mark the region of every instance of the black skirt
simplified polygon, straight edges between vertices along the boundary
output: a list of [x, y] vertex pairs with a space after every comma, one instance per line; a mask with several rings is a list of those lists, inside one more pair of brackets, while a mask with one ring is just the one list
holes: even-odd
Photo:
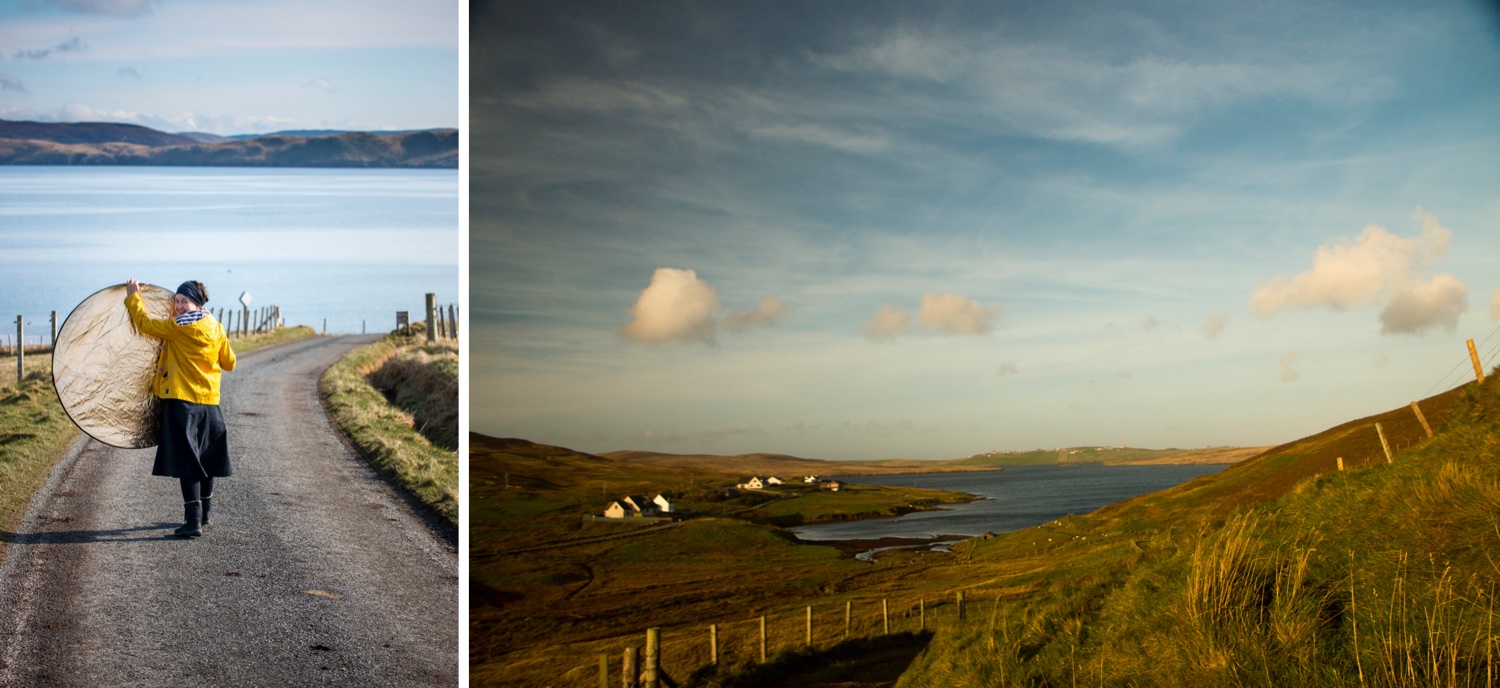
[[227, 447], [227, 432], [219, 406], [198, 404], [176, 399], [162, 399], [162, 419], [160, 441], [157, 448], [152, 475], [182, 478], [227, 477], [232, 474]]

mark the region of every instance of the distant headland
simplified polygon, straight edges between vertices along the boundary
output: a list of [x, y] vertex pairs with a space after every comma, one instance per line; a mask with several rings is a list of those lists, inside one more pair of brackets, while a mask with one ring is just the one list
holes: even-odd
[[458, 130], [452, 129], [389, 132], [293, 131], [257, 135], [226, 137], [198, 133], [174, 134], [130, 124], [97, 122], [85, 123], [52, 123], [0, 120], [0, 165], [216, 166], [354, 168], [401, 168], [456, 169], [458, 165]]

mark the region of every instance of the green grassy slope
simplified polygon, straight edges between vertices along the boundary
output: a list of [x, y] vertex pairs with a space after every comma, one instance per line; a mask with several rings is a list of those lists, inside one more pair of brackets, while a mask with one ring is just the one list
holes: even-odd
[[[965, 588], [987, 613], [983, 622], [946, 623], [903, 676], [898, 686], [1011, 685], [1409, 685], [1486, 686], [1498, 681], [1495, 598], [1500, 589], [1500, 387], [1494, 379], [1422, 401], [1427, 419], [1441, 430], [1428, 441], [1409, 407], [1348, 423], [1163, 493], [1142, 497], [1091, 514], [986, 541], [970, 541], [952, 564], [928, 572], [926, 586]], [[1398, 456], [1386, 464], [1373, 423], [1380, 422]], [[1339, 473], [1334, 464], [1342, 456], [1350, 469]]]

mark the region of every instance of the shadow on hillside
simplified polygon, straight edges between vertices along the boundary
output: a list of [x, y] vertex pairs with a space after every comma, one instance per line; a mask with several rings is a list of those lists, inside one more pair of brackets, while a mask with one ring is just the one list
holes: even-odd
[[733, 675], [718, 675], [711, 666], [701, 670], [681, 685], [687, 687], [720, 688], [751, 688], [761, 686], [795, 686], [813, 688], [824, 686], [839, 686], [845, 688], [882, 688], [893, 686], [931, 641], [933, 633], [904, 633], [846, 641], [830, 648], [782, 654], [770, 662]]

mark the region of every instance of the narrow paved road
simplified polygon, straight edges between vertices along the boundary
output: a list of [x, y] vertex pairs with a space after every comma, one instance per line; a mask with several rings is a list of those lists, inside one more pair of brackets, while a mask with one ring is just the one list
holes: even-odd
[[458, 568], [455, 547], [414, 516], [413, 510], [345, 446], [323, 411], [317, 394], [317, 375], [344, 354], [375, 337], [335, 337], [304, 340], [245, 354], [237, 370], [224, 376], [223, 406], [235, 476], [216, 482], [212, 521], [203, 538], [187, 541], [170, 536], [183, 517], [176, 480], [149, 475], [155, 449], [119, 450], [82, 437], [49, 478], [14, 535], [0, 575], [0, 686], [438, 686], [458, 684]]

